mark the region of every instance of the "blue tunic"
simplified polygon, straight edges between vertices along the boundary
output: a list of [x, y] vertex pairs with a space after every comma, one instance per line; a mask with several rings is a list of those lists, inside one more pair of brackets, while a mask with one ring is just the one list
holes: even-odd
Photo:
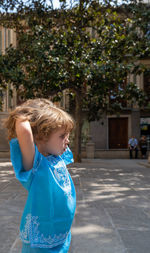
[[28, 247], [35, 249], [35, 248], [42, 249], [49, 249], [43, 252], [59, 252], [63, 253], [68, 251], [71, 238], [71, 232], [70, 232], [75, 212], [76, 204], [76, 196], [74, 184], [68, 171], [66, 165], [73, 162], [73, 155], [68, 146], [66, 151], [60, 156], [51, 155], [47, 157], [43, 156], [38, 150], [35, 144], [35, 154], [33, 166], [32, 170], [26, 171], [24, 170], [22, 162], [22, 156], [18, 140], [15, 138], [10, 141], [10, 149], [11, 159], [14, 169], [16, 177], [28, 191], [28, 196], [21, 220], [20, 229], [20, 237], [23, 243], [28, 244]]

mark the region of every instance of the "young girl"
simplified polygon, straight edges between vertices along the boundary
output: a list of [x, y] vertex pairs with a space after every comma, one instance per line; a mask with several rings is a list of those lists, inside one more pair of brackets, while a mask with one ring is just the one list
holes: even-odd
[[65, 165], [74, 162], [72, 153], [68, 146], [69, 140], [69, 135], [74, 126], [74, 122], [72, 118], [68, 113], [57, 107], [51, 102], [45, 99], [32, 99], [34, 100], [29, 100], [11, 112], [5, 124], [8, 130], [8, 138], [10, 141], [10, 149], [11, 159], [14, 169], [16, 177], [28, 191], [28, 196], [22, 217], [20, 227], [20, 237], [22, 241], [22, 253], [64, 253], [68, 252], [71, 240], [71, 227], [75, 212], [76, 202], [76, 197], [74, 185], [70, 175]]

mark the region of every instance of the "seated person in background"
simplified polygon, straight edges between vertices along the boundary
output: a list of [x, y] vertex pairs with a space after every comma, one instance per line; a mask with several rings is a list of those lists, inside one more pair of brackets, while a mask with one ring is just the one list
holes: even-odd
[[130, 154], [130, 159], [134, 158], [133, 157], [133, 151], [135, 151], [135, 158], [139, 157], [138, 156], [138, 143], [137, 139], [133, 136], [129, 139], [128, 145]]
[[142, 158], [146, 158], [147, 148], [147, 143], [146, 136], [142, 135], [144, 136], [141, 136], [139, 143], [140, 151], [141, 149]]

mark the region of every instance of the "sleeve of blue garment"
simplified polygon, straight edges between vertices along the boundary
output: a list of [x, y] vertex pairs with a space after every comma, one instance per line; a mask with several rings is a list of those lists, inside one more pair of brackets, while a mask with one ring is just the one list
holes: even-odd
[[20, 148], [19, 143], [16, 137], [15, 139], [13, 139], [9, 142], [10, 146], [10, 156], [12, 164], [14, 169], [15, 175], [16, 177], [27, 190], [29, 190], [34, 176], [35, 175], [41, 159], [41, 155], [38, 150], [35, 144], [35, 153], [33, 167], [31, 170], [27, 171], [23, 168], [22, 155]]
[[68, 146], [66, 150], [61, 156], [61, 157], [64, 161], [66, 165], [67, 165], [74, 162], [73, 155], [73, 154], [69, 147]]

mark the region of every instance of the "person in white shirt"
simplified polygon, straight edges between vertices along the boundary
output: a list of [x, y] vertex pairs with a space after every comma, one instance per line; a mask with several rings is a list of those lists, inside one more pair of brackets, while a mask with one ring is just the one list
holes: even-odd
[[136, 138], [134, 137], [136, 136], [132, 136], [129, 140], [128, 144], [130, 155], [130, 159], [134, 158], [133, 157], [133, 151], [135, 151], [135, 159], [139, 158], [138, 157], [138, 142]]

